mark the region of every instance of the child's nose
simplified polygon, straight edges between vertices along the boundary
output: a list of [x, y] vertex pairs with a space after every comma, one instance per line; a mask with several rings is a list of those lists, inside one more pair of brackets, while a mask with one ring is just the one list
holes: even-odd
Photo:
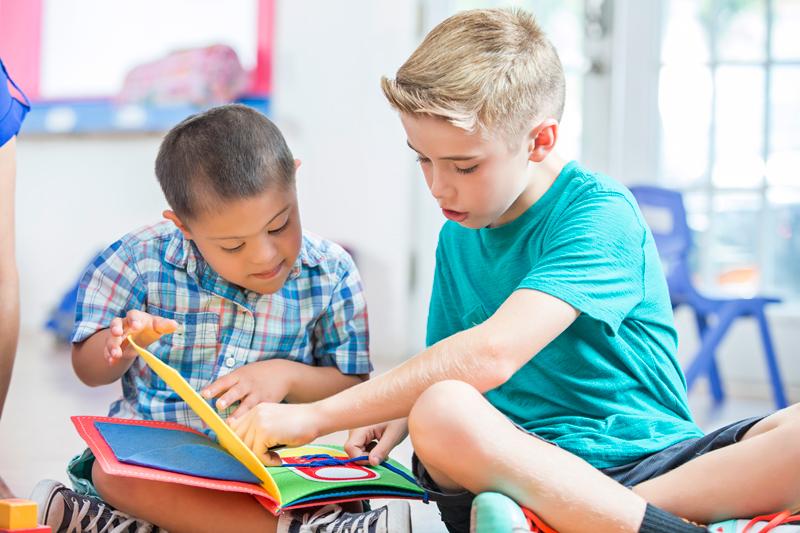
[[269, 264], [273, 261], [277, 254], [277, 249], [268, 235], [265, 235], [258, 241], [258, 245], [254, 249], [253, 254], [250, 259], [252, 263], [261, 264]]
[[447, 194], [449, 187], [443, 178], [442, 173], [438, 171], [435, 168], [430, 171], [430, 177], [428, 181], [429, 190], [436, 200], [442, 200]]

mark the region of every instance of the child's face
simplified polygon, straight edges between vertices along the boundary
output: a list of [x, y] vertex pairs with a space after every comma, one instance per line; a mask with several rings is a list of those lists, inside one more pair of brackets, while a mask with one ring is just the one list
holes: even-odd
[[487, 139], [479, 133], [471, 134], [440, 118], [416, 114], [400, 113], [401, 119], [406, 132], [409, 146], [416, 152], [429, 189], [441, 208], [445, 217], [469, 228], [479, 228], [504, 224], [520, 214], [513, 207], [531, 182], [529, 163], [531, 156], [528, 143], [521, 137], [512, 150], [507, 140], [498, 138]]
[[164, 215], [174, 221], [188, 239], [193, 240], [206, 262], [224, 279], [246, 289], [262, 294], [274, 293], [284, 285], [298, 256], [302, 240], [302, 233], [296, 195], [294, 188], [272, 187], [260, 195], [250, 198], [226, 202], [217, 212], [199, 215], [184, 224], [170, 210]]

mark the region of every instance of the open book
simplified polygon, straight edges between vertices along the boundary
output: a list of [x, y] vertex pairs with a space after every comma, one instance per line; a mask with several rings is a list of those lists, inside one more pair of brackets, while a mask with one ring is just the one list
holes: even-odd
[[71, 418], [77, 429], [94, 454], [100, 467], [108, 474], [178, 483], [211, 489], [247, 493], [256, 497], [274, 515], [289, 509], [370, 498], [400, 498], [421, 499], [424, 494], [404, 467], [391, 459], [377, 467], [359, 465], [349, 461], [341, 446], [311, 445], [294, 448], [285, 448], [278, 451], [284, 463], [281, 467], [266, 467], [214, 410], [183, 378], [178, 372], [146, 350], [138, 346], [129, 338], [129, 342], [154, 372], [166, 382], [189, 405], [217, 436], [218, 443], [201, 433], [176, 423], [84, 416]]

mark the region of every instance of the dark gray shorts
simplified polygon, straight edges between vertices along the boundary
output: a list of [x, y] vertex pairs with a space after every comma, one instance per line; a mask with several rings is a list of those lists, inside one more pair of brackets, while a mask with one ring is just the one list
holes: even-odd
[[[738, 442], [749, 429], [765, 417], [751, 417], [720, 428], [704, 436], [683, 441], [631, 463], [600, 470], [605, 474], [627, 487], [631, 487], [664, 474], [702, 455]], [[430, 500], [437, 503], [443, 521], [451, 533], [469, 532], [470, 506], [475, 495], [468, 491], [454, 492], [444, 492], [430, 476], [415, 454], [412, 458], [412, 470], [418, 482], [429, 494]]]

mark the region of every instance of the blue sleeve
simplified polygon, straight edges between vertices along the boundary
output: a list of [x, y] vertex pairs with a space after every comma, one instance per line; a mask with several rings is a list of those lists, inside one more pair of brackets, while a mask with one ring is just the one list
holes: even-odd
[[80, 280], [76, 305], [75, 323], [71, 340], [74, 344], [83, 341], [98, 331], [109, 327], [112, 318], [124, 316], [131, 309], [144, 309], [146, 301], [146, 291], [129, 250], [122, 241], [117, 241], [101, 253], [87, 269]]
[[549, 294], [569, 304], [581, 312], [607, 324], [615, 335], [623, 320], [644, 297], [645, 267], [644, 245], [646, 237], [646, 230], [638, 214], [638, 210], [624, 194], [613, 192], [595, 192], [569, 206], [550, 230], [543, 254], [519, 285], [518, 289], [533, 289]]
[[[30, 105], [25, 95], [16, 85], [10, 77], [1, 59], [0, 60], [0, 146], [2, 146], [18, 133], [25, 116], [30, 109]], [[13, 86], [23, 98], [26, 102], [22, 102], [12, 96], [9, 88], [9, 84]]]

